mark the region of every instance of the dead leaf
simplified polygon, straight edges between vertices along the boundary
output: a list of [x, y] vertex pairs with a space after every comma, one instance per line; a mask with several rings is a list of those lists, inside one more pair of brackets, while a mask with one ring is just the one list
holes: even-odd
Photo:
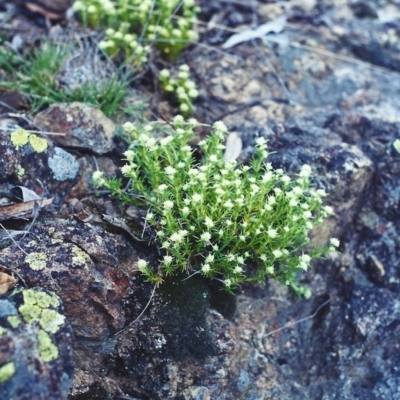
[[0, 221], [9, 219], [14, 218], [19, 218], [35, 211], [38, 206], [42, 208], [48, 205], [52, 204], [54, 198], [52, 197], [48, 199], [34, 200], [21, 203], [17, 203], [0, 206]]
[[35, 192], [23, 186], [15, 186], [11, 191], [14, 196], [19, 200], [25, 202], [33, 200], [41, 200], [41, 197]]
[[242, 141], [240, 137], [237, 133], [233, 132], [231, 132], [228, 136], [226, 141], [224, 157], [225, 161], [234, 161], [240, 156], [242, 149]]
[[5, 272], [0, 272], [0, 294], [4, 294], [8, 292], [11, 288], [15, 286], [15, 284], [19, 281], [15, 277]]
[[283, 15], [267, 23], [263, 24], [259, 26], [255, 29], [247, 29], [231, 36], [222, 46], [223, 49], [228, 49], [238, 44], [254, 39], [261, 38], [266, 35], [272, 33], [281, 33], [284, 29], [286, 25], [286, 17], [287, 16]]

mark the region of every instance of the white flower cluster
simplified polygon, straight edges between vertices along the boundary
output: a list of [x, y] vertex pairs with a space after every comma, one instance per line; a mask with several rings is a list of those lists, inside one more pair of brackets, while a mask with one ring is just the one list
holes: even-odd
[[[131, 183], [130, 193], [124, 193], [112, 180], [107, 187], [124, 201], [149, 208], [146, 220], [153, 231], [163, 254], [160, 260], [159, 272], [155, 272], [141, 260], [138, 269], [154, 282], [160, 281], [163, 275], [172, 274], [178, 270], [197, 273], [218, 279], [230, 290], [245, 281], [262, 281], [271, 276], [305, 294], [296, 282], [296, 271], [306, 271], [313, 259], [337, 248], [340, 242], [333, 237], [325, 249], [309, 249], [308, 255], [301, 250], [309, 243], [308, 232], [334, 211], [330, 207], [323, 206], [322, 199], [327, 194], [310, 186], [311, 167], [304, 164], [297, 177], [290, 177], [264, 160], [267, 155], [267, 143], [262, 137], [256, 140], [256, 155], [249, 166], [241, 166], [234, 162], [225, 162], [223, 155], [223, 142], [228, 130], [222, 122], [216, 122], [210, 135], [199, 144], [205, 156], [200, 163], [196, 162], [188, 145], [196, 124], [194, 120], [185, 121], [181, 116], [176, 116], [172, 123], [173, 129], [165, 138], [155, 139], [151, 134], [151, 126], [137, 127], [130, 123], [123, 125], [135, 140], [125, 155], [127, 163], [121, 170]], [[96, 180], [104, 183], [104, 176], [97, 174]], [[259, 265], [256, 269], [247, 265]]]
[[123, 48], [125, 57], [132, 65], [139, 66], [147, 62], [147, 56], [150, 51], [150, 46], [144, 46], [140, 43], [136, 34], [129, 33], [129, 24], [125, 22], [120, 24], [118, 29], [109, 28], [105, 30], [106, 39], [99, 42], [99, 47], [112, 57], [116, 57]]
[[176, 80], [172, 78], [169, 70], [165, 69], [161, 71], [160, 70], [159, 79], [162, 87], [165, 91], [170, 93], [174, 93], [180, 105], [179, 107], [180, 111], [183, 115], [189, 115], [193, 110], [193, 106], [192, 102], [197, 98], [199, 94], [194, 81], [190, 80], [190, 69], [188, 65], [185, 64], [180, 66], [178, 76]]
[[[123, 50], [127, 59], [133, 58], [137, 65], [147, 61], [146, 55], [149, 50], [149, 46], [144, 46], [139, 42], [155, 43], [163, 53], [174, 60], [189, 42], [198, 41], [198, 35], [193, 29], [197, 15], [200, 10], [192, 0], [181, 1], [177, 0], [119, 0], [114, 2], [110, 0], [76, 0], [73, 6], [84, 24], [96, 28], [101, 26], [106, 27], [106, 39], [99, 44], [109, 55], [114, 56]], [[141, 40], [136, 39], [139, 35]]]

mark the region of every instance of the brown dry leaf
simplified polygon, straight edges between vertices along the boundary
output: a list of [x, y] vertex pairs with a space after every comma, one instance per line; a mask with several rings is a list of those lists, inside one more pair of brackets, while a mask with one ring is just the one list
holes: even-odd
[[31, 0], [29, 1], [24, 1], [24, 6], [31, 11], [41, 14], [45, 17], [49, 19], [61, 19], [65, 18], [65, 14], [69, 7], [71, 7], [71, 0]]
[[0, 272], [0, 294], [4, 294], [8, 292], [11, 288], [15, 286], [15, 285], [18, 281], [19, 280], [9, 274], [4, 272]]
[[54, 198], [52, 197], [48, 199], [34, 200], [21, 203], [17, 203], [0, 206], [0, 220], [6, 220], [12, 218], [21, 218], [22, 216], [26, 216], [26, 214], [34, 212], [36, 206], [43, 207], [52, 204]]

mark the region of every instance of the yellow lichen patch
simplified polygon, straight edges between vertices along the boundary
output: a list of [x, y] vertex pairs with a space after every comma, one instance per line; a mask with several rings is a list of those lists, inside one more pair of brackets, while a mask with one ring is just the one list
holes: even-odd
[[0, 336], [6, 333], [8, 331], [6, 329], [0, 326]]
[[36, 321], [39, 321], [41, 316], [42, 310], [39, 306], [35, 305], [26, 304], [22, 304], [18, 309], [24, 320], [28, 323], [32, 323]]
[[29, 142], [34, 151], [38, 153], [44, 152], [47, 149], [48, 145], [47, 140], [43, 138], [41, 138], [34, 134], [30, 134], [29, 137]]
[[44, 330], [40, 330], [37, 335], [38, 345], [39, 354], [43, 360], [43, 361], [48, 362], [52, 361], [58, 357], [58, 349], [53, 343], [50, 337]]
[[11, 327], [15, 329], [16, 328], [20, 325], [21, 321], [19, 317], [17, 316], [8, 316], [7, 319], [8, 323], [12, 326]]
[[19, 163], [16, 168], [17, 168], [17, 172], [16, 170], [18, 176], [21, 177], [23, 177], [25, 174], [25, 170]]
[[60, 303], [57, 297], [40, 291], [36, 291], [32, 289], [28, 289], [23, 292], [24, 302], [19, 308], [18, 310], [26, 322], [29, 323], [38, 322], [45, 331], [51, 333], [56, 333], [65, 322], [65, 317], [56, 311], [48, 308], [51, 306], [58, 307]]
[[15, 367], [14, 362], [10, 362], [0, 367], [0, 383], [6, 382], [8, 380], [15, 374]]
[[25, 257], [25, 260], [33, 270], [41, 270], [45, 268], [46, 267], [46, 263], [48, 260], [48, 258], [45, 253], [42, 253], [34, 252], [29, 254], [29, 255]]
[[76, 255], [72, 257], [72, 259], [73, 263], [86, 266], [87, 268], [87, 264], [91, 262], [91, 259], [89, 255], [84, 251], [77, 246], [73, 245], [72, 248], [72, 252]]
[[60, 328], [61, 325], [63, 325], [65, 321], [65, 317], [59, 313], [53, 310], [49, 309], [44, 309], [41, 314], [41, 318], [40, 318], [39, 322], [41, 326], [45, 331], [53, 334], [57, 332]]
[[11, 141], [13, 144], [17, 149], [23, 146], [28, 143], [29, 135], [29, 133], [25, 130], [21, 128], [19, 128], [17, 129], [11, 133]]

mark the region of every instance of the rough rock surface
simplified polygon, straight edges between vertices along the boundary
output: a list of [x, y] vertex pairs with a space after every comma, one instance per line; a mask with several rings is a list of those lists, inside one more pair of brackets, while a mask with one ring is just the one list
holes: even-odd
[[[400, 399], [399, 294], [400, 225], [399, 220], [400, 154], [393, 148], [393, 142], [400, 137], [399, 19], [400, 9], [398, 2], [357, 2], [342, 0], [298, 1], [294, 7], [268, 3], [202, 2], [202, 19], [231, 28], [247, 28], [286, 14], [287, 26], [279, 37], [243, 43], [227, 51], [201, 46], [188, 50], [184, 55], [197, 81], [201, 96], [196, 104], [197, 116], [207, 123], [222, 119], [243, 141], [242, 161], [246, 162], [253, 153], [255, 137], [263, 136], [269, 140], [271, 163], [295, 175], [303, 163], [310, 164], [315, 172], [315, 184], [329, 193], [327, 201], [337, 213], [314, 234], [313, 240], [323, 242], [333, 235], [341, 239], [340, 254], [321, 261], [301, 278], [314, 291], [311, 300], [295, 299], [286, 288], [269, 281], [265, 287], [245, 286], [238, 293], [235, 300], [225, 296], [210, 283], [197, 278], [166, 283], [152, 295], [152, 288], [132, 272], [131, 266], [139, 253], [156, 258], [156, 250], [119, 235], [108, 233], [101, 228], [70, 221], [49, 219], [40, 221], [32, 228], [33, 237], [26, 238], [19, 244], [27, 253], [42, 252], [47, 258], [45, 267], [33, 271], [21, 250], [11, 247], [2, 250], [0, 256], [12, 264], [30, 286], [40, 285], [57, 293], [64, 302], [66, 317], [70, 320], [76, 336], [75, 353], [76, 371], [69, 400], [113, 399], [248, 399], [316, 399]], [[210, 24], [201, 39], [210, 46], [218, 47], [232, 34]]]
[[112, 121], [108, 118], [99, 110], [81, 103], [74, 103], [68, 104], [61, 103], [51, 105], [45, 110], [37, 114], [34, 119], [34, 124], [44, 131], [49, 131], [66, 134], [63, 136], [55, 136], [53, 140], [59, 145], [81, 149], [90, 150], [98, 154], [103, 154], [109, 152], [113, 149], [113, 139], [115, 127]]
[[[11, 120], [2, 120], [0, 124], [0, 153], [2, 156], [0, 159], [0, 185], [7, 187], [14, 185], [20, 185], [28, 187], [42, 197], [48, 197], [55, 196], [55, 203], [60, 204], [62, 200], [70, 191], [73, 186], [77, 181], [79, 176], [79, 165], [74, 156], [63, 149], [59, 147], [53, 146], [51, 139], [37, 136], [36, 134], [23, 130]], [[26, 143], [17, 137], [13, 142], [12, 136], [14, 132], [20, 132], [27, 137]], [[39, 139], [39, 146], [36, 145]]]
[[0, 363], [0, 399], [11, 399], [54, 400], [66, 399], [73, 379], [73, 362], [72, 351], [73, 333], [70, 325], [64, 317], [60, 298], [43, 289], [37, 287], [34, 289], [16, 290], [9, 295], [0, 295], [0, 346], [1, 350]]

